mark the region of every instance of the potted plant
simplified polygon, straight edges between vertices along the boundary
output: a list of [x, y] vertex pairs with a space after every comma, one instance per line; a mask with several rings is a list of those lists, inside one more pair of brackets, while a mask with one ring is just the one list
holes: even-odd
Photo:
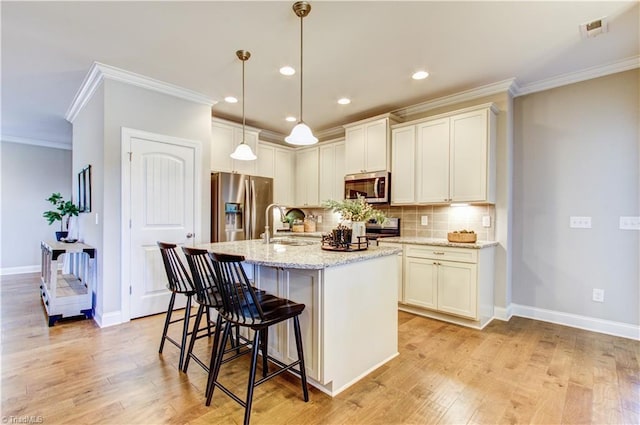
[[68, 227], [71, 216], [78, 216], [79, 210], [77, 206], [70, 201], [65, 201], [60, 193], [53, 193], [50, 197], [46, 199], [49, 202], [56, 208], [53, 210], [45, 211], [43, 215], [47, 220], [49, 225], [53, 224], [56, 220], [61, 222], [60, 231], [56, 231], [56, 240], [60, 241], [60, 240], [68, 235]]
[[357, 241], [357, 236], [364, 236], [366, 232], [365, 223], [374, 219], [378, 223], [382, 224], [386, 220], [386, 216], [383, 212], [372, 207], [363, 196], [357, 195], [357, 199], [346, 199], [342, 201], [328, 200], [323, 203], [324, 207], [332, 209], [332, 211], [340, 214], [343, 220], [351, 221], [352, 225], [352, 240]]

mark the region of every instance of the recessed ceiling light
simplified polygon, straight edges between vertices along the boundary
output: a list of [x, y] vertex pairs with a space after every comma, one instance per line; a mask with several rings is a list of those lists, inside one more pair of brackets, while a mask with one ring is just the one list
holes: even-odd
[[291, 76], [295, 74], [295, 69], [290, 66], [285, 66], [281, 68], [280, 68], [279, 72], [283, 75], [287, 76]]
[[338, 103], [342, 105], [346, 105], [351, 103], [351, 100], [347, 98], [342, 98], [338, 100]]
[[416, 71], [412, 76], [413, 79], [415, 80], [419, 80], [427, 78], [429, 75], [429, 73], [425, 71]]
[[286, 121], [291, 122], [296, 122], [297, 120], [297, 118], [292, 116], [288, 116], [287, 118], [286, 116]]
[[228, 96], [224, 98], [225, 102], [230, 103], [237, 103], [238, 101], [238, 99], [232, 96]]

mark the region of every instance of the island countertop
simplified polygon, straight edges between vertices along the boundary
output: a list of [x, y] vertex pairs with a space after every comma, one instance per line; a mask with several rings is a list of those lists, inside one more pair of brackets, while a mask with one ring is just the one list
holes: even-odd
[[228, 242], [222, 242], [198, 245], [197, 247], [206, 249], [211, 252], [239, 255], [243, 255], [247, 263], [263, 266], [288, 268], [289, 269], [310, 269], [317, 270], [396, 254], [402, 251], [398, 248], [369, 246], [367, 250], [346, 252], [329, 251], [321, 249], [321, 242], [317, 239], [310, 244], [305, 246], [285, 245], [276, 243], [266, 244], [261, 240], [255, 240]]
[[498, 242], [494, 241], [477, 241], [473, 243], [464, 243], [450, 242], [446, 239], [421, 237], [401, 237], [390, 237], [382, 239], [378, 242], [385, 242], [401, 244], [430, 245], [434, 246], [453, 247], [459, 248], [480, 249], [498, 245]]

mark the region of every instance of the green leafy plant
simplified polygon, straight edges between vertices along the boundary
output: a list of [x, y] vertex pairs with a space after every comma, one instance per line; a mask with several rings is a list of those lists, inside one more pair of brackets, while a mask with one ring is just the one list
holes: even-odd
[[383, 212], [372, 207], [363, 196], [358, 195], [356, 199], [347, 199], [342, 201], [328, 200], [323, 202], [324, 207], [332, 209], [332, 211], [340, 214], [343, 220], [358, 221], [369, 221], [373, 219], [378, 223], [382, 224], [386, 220], [386, 216]]
[[43, 212], [43, 217], [47, 219], [49, 225], [52, 225], [56, 221], [60, 221], [61, 231], [68, 229], [69, 223], [71, 216], [78, 216], [79, 210], [77, 206], [70, 201], [65, 201], [60, 193], [53, 193], [50, 197], [45, 200], [49, 201], [56, 209]]

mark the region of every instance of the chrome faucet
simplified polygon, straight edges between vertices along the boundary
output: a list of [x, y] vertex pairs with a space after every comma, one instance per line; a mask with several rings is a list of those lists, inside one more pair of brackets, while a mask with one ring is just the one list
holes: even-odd
[[265, 210], [265, 223], [264, 242], [265, 244], [269, 244], [271, 239], [269, 229], [269, 210], [273, 208], [273, 207], [277, 207], [280, 211], [282, 217], [286, 216], [282, 206], [272, 203], [267, 206]]

